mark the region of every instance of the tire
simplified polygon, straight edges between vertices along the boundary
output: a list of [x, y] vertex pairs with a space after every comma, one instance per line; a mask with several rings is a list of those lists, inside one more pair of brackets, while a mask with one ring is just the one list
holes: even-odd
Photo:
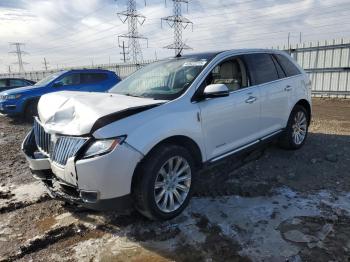
[[308, 133], [309, 114], [303, 106], [297, 105], [293, 108], [288, 121], [287, 126], [285, 131], [280, 139], [279, 144], [282, 148], [290, 150], [296, 150], [302, 147], [306, 140]]
[[37, 110], [37, 102], [36, 102], [32, 101], [34, 102], [29, 102], [29, 103], [26, 107], [24, 113], [24, 117], [25, 121], [29, 122], [33, 122], [33, 119], [35, 115], [36, 117], [38, 113]]
[[[149, 155], [143, 161], [138, 169], [137, 176], [134, 183], [132, 193], [135, 203], [136, 209], [143, 215], [152, 220], [167, 220], [175, 217], [181, 213], [188, 204], [192, 195], [196, 172], [195, 163], [193, 158], [187, 149], [180, 146], [169, 144], [164, 144], [151, 151]], [[173, 173], [169, 172], [171, 162], [173, 167]], [[184, 181], [176, 181], [176, 177], [178, 179]], [[169, 177], [165, 178], [168, 172]], [[178, 171], [178, 176], [174, 175]], [[184, 169], [182, 173], [179, 172]]]

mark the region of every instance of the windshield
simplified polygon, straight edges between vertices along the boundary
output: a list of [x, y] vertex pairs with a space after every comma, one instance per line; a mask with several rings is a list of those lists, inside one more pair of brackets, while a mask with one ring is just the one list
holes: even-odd
[[64, 72], [57, 72], [59, 73], [55, 73], [48, 76], [37, 82], [34, 86], [43, 86], [48, 84], [62, 74]]
[[131, 96], [142, 97], [147, 97], [155, 99], [168, 100], [174, 99], [180, 96], [190, 85], [198, 75], [207, 63], [207, 59], [191, 58], [175, 58], [177, 59], [165, 60], [150, 64], [139, 70], [109, 90], [109, 92]]

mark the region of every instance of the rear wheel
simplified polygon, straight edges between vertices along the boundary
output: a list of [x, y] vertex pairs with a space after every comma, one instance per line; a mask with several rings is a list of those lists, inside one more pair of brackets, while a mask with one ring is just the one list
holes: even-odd
[[195, 167], [193, 158], [185, 148], [179, 146], [166, 144], [160, 146], [146, 157], [145, 161], [139, 169], [133, 191], [136, 207], [142, 214], [151, 219], [156, 220], [163, 220], [170, 219], [180, 214], [187, 205], [191, 197], [195, 173]]
[[307, 137], [308, 133], [309, 114], [307, 112], [305, 108], [297, 104], [292, 111], [290, 116], [288, 122], [286, 129], [283, 135], [280, 140], [280, 144], [283, 148], [287, 149], [291, 149], [293, 150], [298, 149], [303, 146]]
[[27, 122], [32, 122], [35, 115], [36, 117], [38, 113], [37, 110], [37, 102], [33, 102], [35, 101], [31, 102], [26, 106], [24, 114], [24, 117]]

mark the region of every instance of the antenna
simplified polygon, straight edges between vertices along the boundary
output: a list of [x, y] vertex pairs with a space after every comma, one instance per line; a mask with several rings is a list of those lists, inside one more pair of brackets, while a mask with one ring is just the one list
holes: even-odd
[[[192, 49], [192, 48], [185, 44], [182, 40], [182, 31], [188, 27], [188, 25], [192, 25], [192, 31], [193, 29], [193, 23], [188, 19], [182, 16], [182, 8], [181, 4], [184, 3], [188, 5], [189, 0], [172, 0], [173, 2], [173, 15], [162, 18], [161, 19], [161, 26], [163, 21], [166, 21], [171, 28], [174, 28], [174, 40], [173, 44], [163, 47], [169, 49], [174, 49], [175, 51], [175, 56], [181, 56], [181, 52], [185, 49]], [[165, 4], [166, 6], [166, 2], [165, 0]]]
[[24, 67], [23, 65], [28, 63], [25, 63], [22, 58], [23, 55], [27, 54], [26, 52], [22, 51], [21, 46], [22, 46], [26, 45], [23, 43], [15, 42], [13, 43], [9, 43], [10, 45], [15, 47], [15, 49], [14, 51], [10, 51], [9, 53], [18, 55], [17, 56], [18, 61], [17, 63], [19, 67], [19, 73], [24, 73]]
[[[120, 19], [124, 23], [128, 22], [128, 33], [124, 34], [118, 36], [118, 45], [122, 48], [120, 42], [120, 38], [128, 38], [128, 43], [127, 47], [123, 46], [123, 55], [128, 57], [123, 60], [130, 60], [135, 63], [142, 62], [143, 58], [142, 52], [139, 39], [147, 40], [147, 47], [148, 45], [148, 39], [145, 37], [139, 34], [138, 29], [138, 25], [142, 26], [146, 19], [146, 17], [138, 13], [136, 7], [136, 0], [127, 0], [127, 10], [121, 13], [117, 13]], [[125, 52], [125, 48], [127, 48], [129, 52]], [[145, 3], [146, 5], [146, 0]]]

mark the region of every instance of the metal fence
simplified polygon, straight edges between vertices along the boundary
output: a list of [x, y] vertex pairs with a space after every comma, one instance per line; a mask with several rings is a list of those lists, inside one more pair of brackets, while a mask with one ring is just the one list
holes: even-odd
[[312, 82], [312, 92], [314, 96], [327, 97], [334, 97], [349, 98], [350, 96], [349, 80], [350, 64], [350, 42], [342, 40], [334, 40], [330, 43], [326, 41], [321, 42], [298, 45], [290, 48], [289, 51], [292, 56], [304, 69], [309, 75]]
[[0, 74], [0, 78], [8, 78], [6, 77], [15, 78], [24, 78], [29, 80], [38, 81], [51, 74], [61, 71], [65, 70], [78, 69], [104, 69], [108, 70], [113, 71], [119, 76], [123, 79], [124, 78], [131, 74], [145, 65], [154, 62], [154, 61], [149, 60], [151, 61], [145, 61], [139, 64], [127, 64], [129, 63], [121, 64], [102, 64], [94, 66], [89, 66], [71, 67], [61, 68], [43, 71], [32, 71], [21, 73], [14, 73]]
[[[350, 96], [349, 78], [350, 66], [350, 42], [342, 40], [333, 40], [331, 43], [326, 41], [313, 43], [305, 43], [301, 45], [290, 46], [289, 48], [284, 47], [283, 50], [287, 50], [290, 54], [305, 70], [309, 75], [312, 82], [312, 92], [314, 96], [349, 98]], [[123, 79], [146, 64], [153, 62], [154, 61], [146, 61], [139, 64], [107, 64], [94, 66], [80, 67], [79, 68], [98, 68], [110, 70], [115, 72]], [[43, 71], [26, 72], [22, 74], [16, 73], [4, 74], [0, 74], [0, 77], [23, 77], [35, 81], [37, 81], [52, 73], [63, 70], [74, 69], [78, 68], [63, 68], [62, 69]]]

